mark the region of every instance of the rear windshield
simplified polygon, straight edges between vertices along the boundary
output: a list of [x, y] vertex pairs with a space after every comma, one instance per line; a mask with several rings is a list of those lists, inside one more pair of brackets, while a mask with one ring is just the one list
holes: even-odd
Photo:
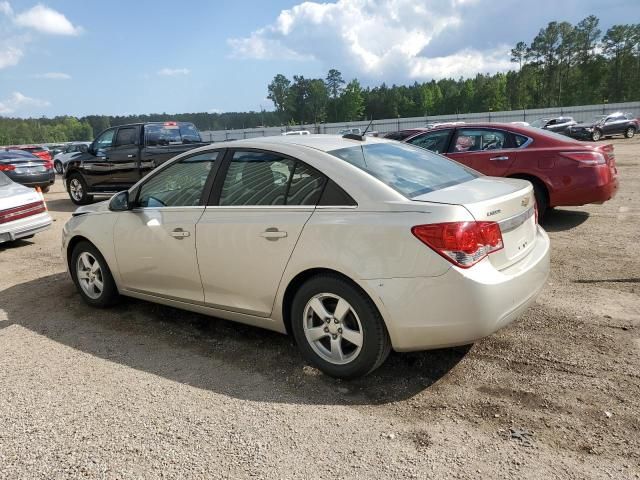
[[0, 151], [0, 160], [7, 160], [19, 158], [35, 158], [39, 160], [40, 159], [28, 151], [16, 150], [10, 150], [6, 151]]
[[480, 174], [446, 158], [424, 149], [405, 144], [387, 143], [379, 143], [345, 148], [331, 151], [329, 153], [365, 171], [408, 198], [414, 198], [420, 195], [475, 179]]
[[198, 143], [202, 141], [198, 130], [193, 124], [187, 123], [176, 124], [176, 123], [169, 122], [164, 124], [153, 124], [145, 126], [146, 142], [148, 146], [161, 146], [181, 144]]

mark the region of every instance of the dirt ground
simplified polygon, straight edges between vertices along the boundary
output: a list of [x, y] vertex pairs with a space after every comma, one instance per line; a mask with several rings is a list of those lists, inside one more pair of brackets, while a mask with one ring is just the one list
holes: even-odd
[[355, 382], [337, 382], [306, 366], [289, 338], [274, 333], [130, 299], [108, 311], [93, 310], [83, 303], [66, 273], [59, 251], [62, 226], [74, 209], [59, 181], [46, 197], [55, 222], [52, 229], [31, 239], [0, 248], [0, 478], [284, 478], [640, 479], [640, 139], [614, 140], [621, 179], [619, 195], [607, 204], [551, 211], [545, 225], [552, 239], [552, 274], [538, 301], [519, 321], [470, 347], [411, 354], [393, 354], [380, 370]]

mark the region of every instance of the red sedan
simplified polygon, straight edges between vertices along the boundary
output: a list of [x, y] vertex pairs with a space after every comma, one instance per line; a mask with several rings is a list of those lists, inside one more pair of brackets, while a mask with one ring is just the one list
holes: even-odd
[[452, 126], [443, 126], [414, 133], [402, 141], [439, 153], [490, 176], [519, 178], [529, 180], [534, 186], [539, 214], [543, 214], [547, 207], [566, 206], [577, 206], [593, 203], [602, 203], [614, 197], [618, 188], [618, 179], [613, 145], [598, 145], [588, 144], [544, 130], [510, 124], [476, 123]]

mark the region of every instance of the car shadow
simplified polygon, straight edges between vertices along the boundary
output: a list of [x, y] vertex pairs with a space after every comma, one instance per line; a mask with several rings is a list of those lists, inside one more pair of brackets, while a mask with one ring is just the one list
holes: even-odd
[[546, 212], [542, 225], [545, 230], [549, 232], [560, 232], [572, 229], [582, 224], [589, 218], [589, 212], [558, 209], [553, 209]]
[[351, 381], [342, 381], [331, 378], [306, 365], [290, 337], [261, 329], [142, 301], [125, 298], [118, 306], [104, 310], [92, 308], [84, 304], [67, 274], [55, 274], [10, 287], [0, 292], [0, 310], [4, 310], [6, 321], [0, 321], [0, 329], [16, 325], [30, 330], [79, 351], [187, 385], [246, 400], [266, 402], [314, 404], [384, 404], [409, 398], [427, 389], [450, 372], [469, 353], [470, 346], [415, 353], [392, 353], [383, 366], [366, 377]]
[[78, 207], [68, 198], [59, 199], [55, 199], [49, 200], [45, 198], [46, 203], [48, 210], [55, 212], [74, 212]]
[[25, 239], [19, 239], [17, 240], [0, 243], [0, 252], [6, 250], [24, 247], [33, 244], [33, 242], [29, 240]]

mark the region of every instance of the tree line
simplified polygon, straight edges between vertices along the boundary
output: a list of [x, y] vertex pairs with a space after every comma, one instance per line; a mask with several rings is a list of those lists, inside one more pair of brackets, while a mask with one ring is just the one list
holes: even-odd
[[615, 25], [603, 32], [596, 16], [591, 15], [574, 25], [567, 22], [550, 22], [529, 42], [519, 41], [510, 52], [514, 69], [506, 73], [487, 74], [479, 73], [474, 78], [444, 79], [406, 85], [363, 87], [357, 79], [346, 81], [338, 70], [332, 68], [324, 78], [306, 78], [302, 75], [295, 75], [290, 79], [279, 73], [267, 86], [268, 97], [275, 106], [274, 111], [210, 113], [158, 114], [119, 116], [92, 115], [80, 118], [66, 116], [62, 117], [34, 119], [0, 118], [0, 145], [88, 140], [106, 128], [127, 123], [172, 120], [193, 122], [200, 130], [244, 129], [265, 126], [292, 125], [403, 117], [413, 117], [606, 103], [640, 100], [640, 24]]

